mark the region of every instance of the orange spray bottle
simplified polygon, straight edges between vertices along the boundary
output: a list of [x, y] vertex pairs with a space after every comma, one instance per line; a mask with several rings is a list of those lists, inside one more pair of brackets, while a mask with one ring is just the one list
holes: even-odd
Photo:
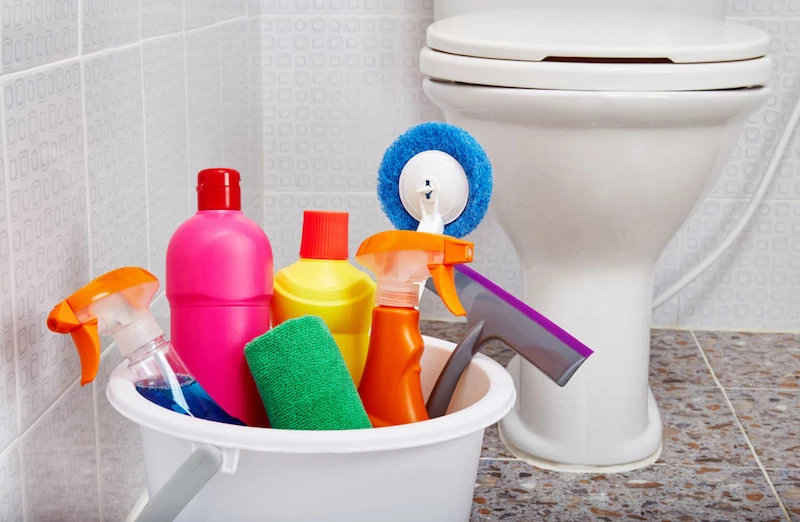
[[404, 424], [428, 419], [420, 381], [420, 361], [424, 346], [419, 327], [419, 312], [416, 308], [419, 298], [419, 286], [431, 277], [444, 304], [454, 315], [467, 315], [457, 296], [454, 280], [454, 265], [473, 261], [473, 243], [443, 235], [401, 230], [394, 230], [379, 233], [368, 238], [362, 243], [356, 255], [357, 261], [375, 274], [377, 281], [376, 306], [373, 311], [369, 350], [358, 392], [374, 427]]

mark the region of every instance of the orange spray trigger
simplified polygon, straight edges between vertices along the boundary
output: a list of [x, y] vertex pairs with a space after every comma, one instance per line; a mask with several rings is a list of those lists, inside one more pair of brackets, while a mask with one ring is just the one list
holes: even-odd
[[449, 311], [456, 316], [466, 316], [466, 311], [458, 298], [454, 278], [454, 265], [434, 265], [429, 267], [432, 279], [436, 288], [437, 293]]
[[81, 386], [93, 381], [99, 369], [100, 361], [100, 342], [97, 322], [97, 318], [85, 323], [81, 323], [67, 301], [61, 301], [50, 313], [47, 320], [47, 325], [50, 330], [56, 333], [70, 333], [78, 351], [81, 364]]

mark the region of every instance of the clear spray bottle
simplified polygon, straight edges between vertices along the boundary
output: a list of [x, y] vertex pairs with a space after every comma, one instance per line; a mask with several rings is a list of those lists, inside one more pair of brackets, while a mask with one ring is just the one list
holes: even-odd
[[100, 362], [100, 335], [111, 335], [122, 356], [128, 359], [128, 366], [134, 373], [135, 385], [140, 394], [152, 402], [185, 415], [243, 426], [241, 421], [229, 415], [212, 400], [188, 370], [150, 312], [150, 303], [159, 286], [158, 280], [146, 270], [135, 267], [125, 267], [107, 273], [97, 278], [54, 307], [47, 320], [48, 328], [53, 332], [71, 335], [78, 351], [82, 367], [81, 386], [92, 382], [97, 374]]

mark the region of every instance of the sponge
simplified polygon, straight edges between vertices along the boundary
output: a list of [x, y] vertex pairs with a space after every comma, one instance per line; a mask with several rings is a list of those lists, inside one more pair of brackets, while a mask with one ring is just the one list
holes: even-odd
[[371, 424], [346, 365], [329, 329], [320, 317], [306, 315], [286, 321], [248, 343], [244, 349], [244, 354], [265, 406], [272, 427], [276, 429], [303, 430], [338, 430], [372, 428]]
[[441, 122], [427, 122], [412, 127], [396, 139], [386, 151], [379, 168], [377, 192], [383, 210], [395, 228], [402, 230], [416, 230], [420, 223], [404, 208], [400, 194], [400, 176], [405, 165], [417, 154], [430, 150], [438, 150], [452, 156], [463, 168], [467, 177], [469, 192], [467, 204], [462, 214], [444, 227], [444, 234], [459, 238], [464, 237], [476, 228], [488, 211], [493, 185], [492, 166], [487, 154], [473, 136], [461, 128]]

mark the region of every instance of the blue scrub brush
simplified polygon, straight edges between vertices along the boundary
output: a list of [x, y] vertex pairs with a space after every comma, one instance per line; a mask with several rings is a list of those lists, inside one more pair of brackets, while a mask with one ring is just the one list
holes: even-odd
[[383, 210], [395, 228], [403, 230], [416, 230], [434, 233], [442, 233], [459, 238], [464, 237], [475, 229], [488, 211], [492, 188], [492, 170], [490, 161], [484, 150], [472, 136], [463, 129], [442, 122], [429, 122], [412, 127], [396, 139], [386, 151], [379, 169], [377, 193]]

